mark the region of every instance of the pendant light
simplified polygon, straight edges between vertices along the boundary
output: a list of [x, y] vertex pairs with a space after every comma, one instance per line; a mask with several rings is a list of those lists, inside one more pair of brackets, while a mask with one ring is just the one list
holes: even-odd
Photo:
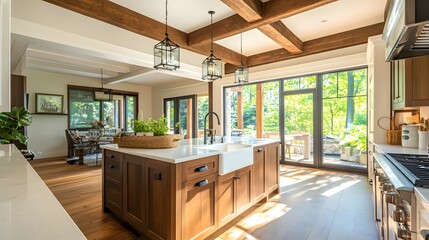
[[241, 44], [240, 47], [241, 59], [241, 63], [240, 67], [237, 68], [235, 72], [235, 83], [238, 84], [243, 84], [248, 82], [249, 80], [249, 69], [248, 67], [243, 65], [243, 61], [242, 44], [242, 32], [240, 35], [240, 40]]
[[215, 11], [211, 11], [207, 12], [211, 15], [211, 46], [210, 55], [203, 61], [202, 66], [202, 79], [210, 82], [222, 78], [222, 63], [221, 59], [217, 58], [213, 53], [213, 14], [215, 14]]
[[96, 101], [112, 101], [113, 97], [113, 94], [111, 89], [104, 89], [104, 85], [103, 70], [101, 67], [101, 88], [95, 88], [93, 92], [93, 100]]
[[155, 45], [154, 50], [154, 69], [163, 69], [172, 71], [180, 68], [180, 47], [169, 39], [167, 29], [168, 28], [167, 21], [168, 13], [167, 8], [168, 0], [166, 0], [166, 9], [165, 7], [166, 12], [165, 25], [165, 39]]

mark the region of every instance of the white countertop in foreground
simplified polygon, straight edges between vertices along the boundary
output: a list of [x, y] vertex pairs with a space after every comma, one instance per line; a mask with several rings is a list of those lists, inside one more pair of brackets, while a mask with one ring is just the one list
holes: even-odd
[[14, 145], [0, 145], [0, 239], [14, 239], [19, 240], [23, 239], [44, 240], [50, 239], [63, 240], [73, 240], [86, 239], [85, 237], [43, 181]]
[[[220, 151], [216, 150], [202, 149], [197, 147], [203, 146], [203, 139], [185, 139], [180, 141], [179, 146], [175, 148], [163, 149], [148, 149], [126, 148], [119, 148], [116, 144], [106, 145], [101, 146], [101, 148], [112, 150], [133, 155], [138, 156], [154, 159], [171, 163], [179, 163], [187, 161], [193, 160], [204, 157], [212, 156], [220, 154]], [[267, 139], [232, 137], [234, 138], [226, 138], [225, 141], [227, 143], [239, 143], [252, 145], [254, 147], [279, 142], [279, 140], [275, 139]]]

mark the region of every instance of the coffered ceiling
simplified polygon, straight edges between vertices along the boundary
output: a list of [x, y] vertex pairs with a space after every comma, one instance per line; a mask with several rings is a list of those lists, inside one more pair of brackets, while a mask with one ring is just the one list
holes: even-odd
[[[242, 33], [244, 62], [251, 67], [288, 59], [360, 44], [365, 43], [368, 36], [380, 34], [382, 30], [385, 0], [228, 0], [169, 0], [168, 5], [168, 21], [170, 38], [184, 49], [204, 55], [208, 54], [211, 28], [209, 10], [214, 10], [213, 36], [215, 40], [215, 54], [224, 60], [226, 73], [231, 72], [240, 61], [240, 33]], [[150, 76], [150, 80], [160, 78], [160, 84], [167, 83], [175, 73], [155, 71], [134, 65], [99, 57], [89, 56], [82, 51], [76, 51], [72, 54], [59, 48], [42, 47], [29, 41], [25, 56], [29, 61], [28, 67], [36, 69], [66, 69], [69, 73], [93, 77], [101, 66], [106, 69], [106, 76], [117, 80], [156, 86], [159, 82], [144, 80], [143, 76]], [[44, 0], [44, 1], [159, 41], [164, 37], [165, 1], [159, 0], [123, 0], [99, 1], [81, 0], [77, 1], [59, 0]], [[78, 59], [82, 59], [82, 66], [78, 66]], [[187, 77], [177, 76], [185, 82]]]

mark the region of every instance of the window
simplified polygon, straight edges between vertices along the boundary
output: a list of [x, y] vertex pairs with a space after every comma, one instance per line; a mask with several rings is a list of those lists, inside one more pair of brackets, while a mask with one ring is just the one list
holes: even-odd
[[137, 100], [137, 93], [134, 95], [130, 95], [114, 93], [112, 101], [93, 101], [93, 92], [92, 88], [69, 86], [68, 92], [69, 98], [69, 128], [74, 129], [86, 130], [92, 127], [91, 125], [93, 122], [103, 120], [106, 124], [106, 128], [113, 128], [117, 129], [122, 128], [126, 130], [132, 130], [132, 120], [136, 118], [137, 106], [136, 104]]
[[225, 109], [224, 114], [225, 118], [224, 122], [225, 130], [224, 128], [225, 135], [230, 136], [232, 132], [243, 131], [243, 136], [254, 137], [266, 137], [279, 138], [279, 81], [271, 81], [262, 83], [231, 87], [225, 88], [224, 100], [225, 104]]

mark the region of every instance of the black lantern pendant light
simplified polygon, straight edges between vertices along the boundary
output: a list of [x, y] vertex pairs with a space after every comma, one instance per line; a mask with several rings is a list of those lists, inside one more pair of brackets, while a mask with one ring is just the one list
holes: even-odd
[[249, 80], [249, 69], [248, 67], [243, 65], [243, 61], [242, 46], [242, 33], [240, 36], [241, 45], [240, 46], [241, 59], [241, 63], [240, 67], [237, 68], [235, 72], [235, 83], [238, 84], [243, 84], [248, 82]]
[[211, 15], [211, 46], [210, 55], [203, 61], [202, 66], [202, 79], [208, 81], [212, 81], [223, 78], [222, 77], [222, 60], [213, 55], [213, 29], [212, 25], [213, 21], [213, 15], [216, 12], [212, 11], [207, 12]]
[[93, 100], [96, 101], [112, 101], [113, 99], [113, 94], [111, 89], [104, 89], [104, 81], [103, 74], [103, 70], [101, 67], [101, 88], [95, 88], [93, 92]]
[[167, 0], [166, 1], [166, 15], [165, 22], [166, 20], [165, 29], [165, 39], [155, 45], [154, 50], [154, 69], [164, 69], [172, 71], [180, 68], [180, 47], [169, 39], [167, 29], [168, 28], [167, 21], [168, 14], [167, 9]]

